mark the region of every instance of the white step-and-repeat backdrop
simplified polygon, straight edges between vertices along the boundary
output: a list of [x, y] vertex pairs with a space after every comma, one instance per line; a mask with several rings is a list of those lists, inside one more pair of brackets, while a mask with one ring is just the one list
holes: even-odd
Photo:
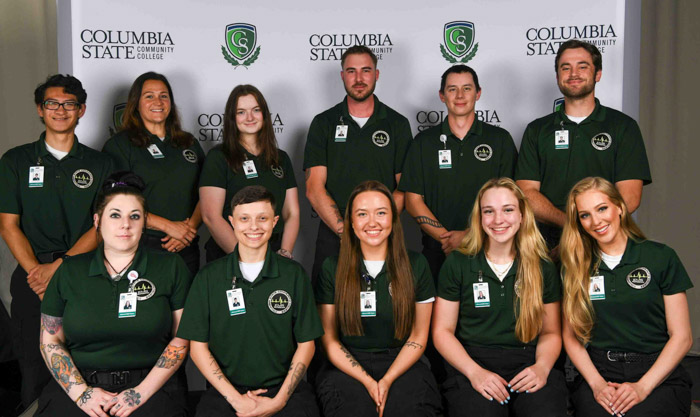
[[[555, 83], [554, 57], [560, 43], [575, 37], [596, 44], [603, 53], [603, 77], [595, 92], [604, 104], [621, 110], [623, 103], [623, 68], [625, 60], [625, 0], [590, 0], [584, 4], [554, 0], [518, 1], [444, 1], [438, 2], [394, 0], [342, 4], [319, 0], [246, 2], [167, 0], [59, 0], [59, 71], [72, 73], [82, 81], [88, 93], [87, 111], [77, 130], [81, 141], [99, 150], [118, 126], [130, 84], [144, 71], [162, 72], [170, 79], [185, 129], [193, 133], [206, 151], [221, 141], [223, 107], [233, 86], [247, 82], [258, 86], [269, 102], [279, 145], [292, 157], [302, 202], [302, 228], [294, 255], [310, 268], [318, 219], [314, 217], [304, 196], [302, 161], [307, 129], [314, 115], [338, 103], [345, 96], [340, 77], [340, 56], [347, 47], [361, 43], [371, 48], [379, 58], [380, 75], [376, 92], [379, 99], [409, 118], [414, 133], [442, 121], [447, 112], [437, 96], [442, 72], [454, 63], [466, 63], [477, 71], [483, 91], [476, 108], [479, 119], [508, 129], [518, 145], [527, 123], [552, 111], [561, 95]], [[420, 248], [417, 229], [408, 218], [409, 247]]]

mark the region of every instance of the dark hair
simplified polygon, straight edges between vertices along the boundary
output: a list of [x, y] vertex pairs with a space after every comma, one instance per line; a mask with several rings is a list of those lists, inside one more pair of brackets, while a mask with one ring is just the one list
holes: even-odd
[[446, 82], [448, 75], [454, 73], [458, 74], [465, 73], [469, 73], [472, 75], [475, 87], [477, 92], [482, 91], [479, 83], [478, 76], [474, 69], [466, 65], [462, 64], [458, 64], [450, 67], [443, 73], [441, 79], [440, 92], [444, 93]]
[[591, 56], [593, 65], [594, 65], [595, 73], [602, 70], [602, 56], [600, 50], [594, 45], [588, 42], [583, 41], [575, 39], [567, 41], [560, 45], [556, 55], [555, 62], [555, 72], [558, 72], [559, 63], [561, 56], [565, 50], [569, 49], [582, 48], [586, 50]]
[[376, 68], [378, 60], [377, 57], [371, 49], [366, 46], [362, 45], [354, 45], [343, 52], [341, 59], [341, 68], [344, 68], [344, 64], [346, 60], [347, 56], [354, 54], [365, 54], [369, 55], [372, 60], [375, 67]]
[[187, 148], [192, 145], [195, 139], [191, 134], [182, 130], [178, 112], [171, 86], [167, 79], [164, 75], [154, 72], [146, 72], [138, 77], [133, 83], [129, 91], [126, 105], [123, 117], [123, 123], [120, 130], [128, 132], [129, 139], [134, 145], [144, 148], [149, 144], [148, 132], [139, 113], [139, 104], [144, 83], [149, 80], [154, 80], [163, 82], [167, 88], [170, 99], [170, 111], [166, 121], [166, 131], [177, 148]]
[[35, 105], [40, 105], [44, 102], [46, 90], [52, 87], [62, 87], [65, 93], [75, 95], [78, 103], [82, 105], [86, 103], [87, 94], [79, 80], [71, 75], [56, 74], [48, 76], [45, 82], [37, 86], [34, 92]]
[[231, 209], [232, 213], [236, 206], [244, 204], [248, 204], [263, 201], [269, 201], [274, 212], [275, 208], [275, 199], [273, 194], [265, 187], [258, 185], [254, 185], [252, 186], [246, 186], [234, 194], [231, 201]]
[[278, 164], [278, 146], [273, 129], [271, 116], [267, 102], [261, 92], [253, 85], [246, 84], [236, 86], [231, 92], [226, 104], [224, 116], [223, 139], [222, 149], [228, 165], [236, 172], [241, 169], [244, 159], [246, 161], [245, 150], [239, 141], [239, 131], [236, 122], [236, 113], [239, 99], [243, 96], [252, 95], [255, 99], [263, 115], [263, 124], [261, 129], [257, 136], [258, 142], [261, 152], [261, 158], [265, 165], [269, 168]]
[[101, 217], [106, 206], [115, 195], [131, 195], [137, 198], [143, 207], [144, 216], [146, 216], [148, 211], [145, 198], [143, 192], [145, 188], [145, 184], [141, 177], [130, 171], [119, 171], [111, 174], [104, 182], [101, 190], [96, 199], [94, 210], [98, 217]]

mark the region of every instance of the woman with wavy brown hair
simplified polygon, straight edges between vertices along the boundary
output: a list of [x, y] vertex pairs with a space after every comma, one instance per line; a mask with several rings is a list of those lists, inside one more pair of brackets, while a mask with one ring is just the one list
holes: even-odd
[[561, 241], [561, 257], [564, 274], [563, 340], [568, 355], [580, 373], [573, 396], [577, 416], [627, 415], [632, 416], [687, 416], [690, 411], [690, 377], [679, 363], [692, 346], [688, 305], [685, 291], [693, 286], [677, 254], [665, 245], [647, 240], [632, 218], [622, 197], [613, 184], [601, 177], [590, 177], [577, 182], [568, 196], [566, 208], [567, 219]]
[[429, 332], [430, 319], [434, 297], [434, 285], [424, 256], [406, 250], [399, 215], [391, 193], [384, 185], [376, 181], [365, 181], [357, 186], [350, 195], [345, 216], [339, 256], [326, 259], [315, 290], [317, 302], [325, 333], [321, 340], [329, 361], [317, 375], [317, 391], [325, 416], [435, 416], [440, 407], [440, 400], [435, 381], [423, 356]]
[[566, 414], [566, 390], [562, 371], [554, 367], [561, 350], [560, 312], [561, 285], [556, 269], [546, 255], [546, 245], [535, 224], [533, 212], [520, 188], [509, 177], [487, 181], [479, 191], [471, 215], [471, 225], [460, 247], [449, 255], [440, 272], [432, 335], [435, 346], [447, 362], [448, 377], [442, 387], [450, 416], [561, 416]]

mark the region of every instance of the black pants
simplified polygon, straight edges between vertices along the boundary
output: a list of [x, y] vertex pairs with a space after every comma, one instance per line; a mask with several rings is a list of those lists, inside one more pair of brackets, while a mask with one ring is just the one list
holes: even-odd
[[[421, 358], [401, 376], [396, 379], [390, 388], [383, 415], [390, 417], [436, 416], [441, 408], [441, 401], [435, 380], [429, 370], [425, 359]], [[365, 388], [360, 382], [336, 368], [329, 362], [325, 363], [317, 378], [316, 390], [325, 417], [356, 417], [377, 416], [376, 405]], [[362, 366], [365, 371], [377, 381], [381, 379], [395, 360], [400, 350], [400, 348], [375, 353], [350, 350], [352, 354]]]
[[[184, 261], [193, 277], [195, 276], [199, 269], [200, 263], [199, 236], [197, 235], [188, 247], [187, 246], [177, 253]], [[155, 235], [144, 233], [141, 240], [142, 245], [152, 250], [165, 252], [166, 250], [162, 246], [161, 238]]]
[[[186, 417], [186, 391], [182, 391], [179, 387], [177, 373], [171, 379], [146, 402], [130, 415], [134, 417]], [[40, 397], [36, 417], [85, 417], [86, 415], [77, 405], [53, 379], [45, 388]], [[88, 374], [83, 371], [83, 376], [89, 386], [97, 387], [109, 392], [118, 393], [138, 385], [147, 375], [150, 369], [146, 369], [131, 373], [132, 377], [127, 384], [98, 383], [91, 381]]]
[[[319, 412], [311, 385], [307, 382], [302, 380], [282, 410], [275, 414], [276, 417], [319, 417]], [[196, 411], [195, 417], [236, 417], [236, 412], [232, 407], [215, 388], [210, 386], [202, 396]], [[278, 393], [281, 386], [281, 384], [274, 387], [268, 388], [266, 393], [260, 395], [272, 398]], [[258, 389], [251, 387], [235, 387], [239, 393], [244, 394], [248, 391]]]
[[[566, 416], [566, 400], [567, 392], [563, 372], [556, 368], [551, 369], [546, 385], [533, 393], [509, 393], [511, 399], [508, 404], [502, 405], [495, 400], [491, 401], [487, 399], [474, 389], [467, 378], [453, 367], [446, 364], [448, 377], [442, 387], [443, 392], [447, 405], [447, 412], [450, 417], [464, 416], [485, 417], [506, 417], [510, 416], [525, 417], [559, 417]], [[467, 351], [471, 358], [484, 368], [499, 375], [507, 381], [516, 376], [519, 372], [535, 363], [535, 348], [516, 349], [466, 347]]]
[[[629, 417], [656, 417], [660, 416], [669, 417], [682, 416], [686, 417], [690, 414], [691, 400], [691, 393], [690, 389], [692, 382], [690, 376], [680, 364], [662, 384], [657, 387], [644, 401], [632, 407], [624, 416]], [[601, 376], [607, 381], [620, 383], [625, 382], [637, 382], [651, 367], [654, 361], [631, 363], [627, 363], [616, 361], [609, 361], [604, 352], [596, 349], [589, 349], [590, 358]], [[575, 382], [575, 386], [572, 396], [576, 411], [576, 417], [583, 417], [610, 416], [595, 399], [591, 388], [580, 375]]]
[[[28, 274], [19, 264], [12, 274], [10, 289], [12, 298], [11, 307], [11, 316], [13, 339], [13, 350], [18, 361], [22, 377], [21, 386], [21, 394], [22, 404], [26, 408], [39, 396], [43, 389], [52, 378], [43, 359], [39, 348], [40, 324], [40, 301], [37, 295], [30, 288], [27, 281]], [[37, 257], [41, 263], [52, 262], [54, 258], [50, 255]]]
[[318, 231], [311, 279], [314, 287], [320, 274], [322, 265], [327, 257], [339, 254], [340, 248], [340, 238], [321, 220], [319, 223], [319, 227]]
[[[227, 255], [223, 250], [216, 242], [212, 236], [205, 244], [206, 258], [206, 264], [210, 263]], [[272, 235], [268, 243], [273, 252], [278, 251], [281, 247], [281, 234], [277, 233]]]

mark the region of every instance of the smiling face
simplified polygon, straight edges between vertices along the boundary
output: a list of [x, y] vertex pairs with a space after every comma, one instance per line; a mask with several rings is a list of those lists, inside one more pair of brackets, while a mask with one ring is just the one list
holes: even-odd
[[517, 197], [509, 189], [500, 187], [494, 187], [485, 191], [481, 199], [480, 205], [481, 211], [481, 225], [489, 240], [489, 245], [500, 244], [512, 244], [522, 222], [522, 215]]
[[582, 48], [572, 48], [564, 51], [559, 60], [557, 71], [557, 81], [560, 90], [565, 97], [572, 99], [580, 99], [585, 97], [594, 92], [596, 82], [600, 81], [602, 73], [601, 71], [596, 72], [591, 55], [589, 52]]
[[161, 80], [145, 80], [142, 89], [139, 101], [139, 113], [144, 124], [149, 131], [153, 132], [154, 129], [150, 126], [160, 125], [164, 125], [170, 113], [171, 107], [171, 98], [166, 85]]
[[475, 112], [475, 104], [480, 98], [481, 91], [477, 91], [472, 74], [468, 72], [462, 73], [451, 73], [447, 76], [444, 90], [439, 93], [441, 101], [446, 104], [449, 116], [465, 116]]
[[122, 194], [117, 194], [112, 197], [105, 207], [101, 215], [95, 214], [94, 219], [95, 226], [99, 228], [100, 233], [104, 241], [105, 250], [110, 250], [118, 252], [134, 252], [138, 246], [145, 224], [145, 217], [144, 208], [138, 198], [132, 195]]
[[257, 101], [254, 96], [249, 94], [239, 97], [236, 109], [235, 119], [240, 135], [257, 135], [263, 127], [263, 113]]
[[579, 221], [584, 231], [594, 238], [602, 251], [610, 255], [618, 255], [624, 252], [627, 240], [626, 233], [620, 228], [622, 209], [613, 203], [606, 194], [597, 190], [593, 189], [584, 192], [577, 196], [575, 200]]
[[278, 220], [278, 216], [275, 216], [271, 203], [268, 201], [258, 201], [252, 203], [244, 204], [240, 204], [234, 207], [233, 213], [229, 218], [239, 245], [249, 249], [260, 249], [265, 247], [271, 236], [274, 227]]
[[[385, 258], [388, 245], [388, 239], [392, 231], [392, 226], [393, 218], [390, 200], [383, 194], [377, 191], [368, 191], [360, 193], [356, 196], [352, 203], [351, 212], [351, 219], [353, 231], [359, 240], [361, 249], [366, 259], [371, 260], [380, 260]], [[380, 259], [373, 259], [377, 254]]]
[[341, 77], [344, 83], [345, 89], [349, 97], [359, 102], [363, 101], [372, 96], [376, 86], [376, 82], [379, 76], [379, 72], [369, 54], [362, 54], [351, 54], [347, 56], [341, 73]]
[[47, 133], [61, 134], [66, 133], [73, 132], [79, 120], [84, 114], [86, 106], [84, 105], [79, 105], [79, 109], [68, 111], [62, 106], [55, 110], [50, 110], [45, 108], [44, 104], [48, 101], [59, 103], [77, 103], [76, 95], [65, 93], [63, 87], [48, 87], [44, 95], [44, 103], [37, 105], [37, 110], [39, 115], [43, 120], [46, 127]]

